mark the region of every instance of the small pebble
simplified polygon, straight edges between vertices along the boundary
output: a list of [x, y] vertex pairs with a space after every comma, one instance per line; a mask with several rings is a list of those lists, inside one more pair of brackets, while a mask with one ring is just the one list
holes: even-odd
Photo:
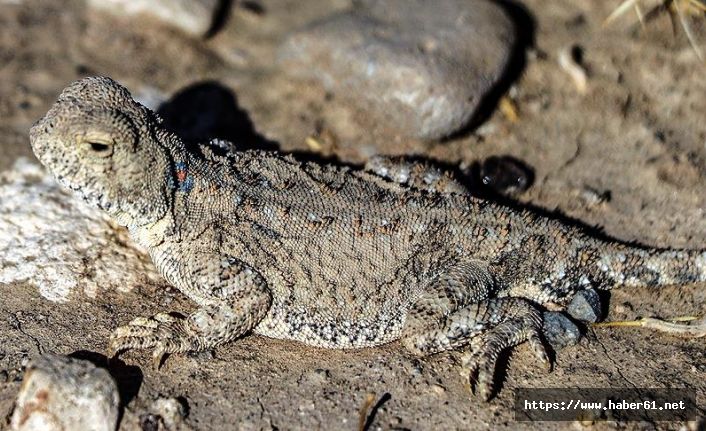
[[329, 370], [327, 369], [326, 369], [319, 368], [314, 370], [314, 373], [318, 375], [323, 379], [326, 380], [330, 378], [331, 374]]
[[561, 50], [558, 55], [558, 62], [561, 68], [569, 75], [573, 82], [578, 93], [584, 96], [588, 91], [588, 75], [586, 70], [581, 61], [582, 54], [580, 48], [576, 47], [568, 47]]
[[159, 427], [160, 417], [156, 415], [150, 413], [148, 414], [144, 414], [140, 416], [140, 427], [142, 431], [158, 431]]
[[443, 386], [436, 384], [432, 384], [430, 387], [433, 392], [437, 395], [443, 395], [446, 391], [446, 390]]
[[322, 385], [327, 382], [330, 378], [330, 371], [325, 369], [314, 369], [306, 372], [302, 374], [301, 378], [301, 382], [305, 382], [312, 385]]
[[570, 304], [567, 308], [567, 313], [577, 320], [587, 322], [598, 322], [602, 317], [602, 308], [599, 295], [595, 289], [586, 289], [576, 293]]
[[187, 354], [189, 357], [194, 359], [198, 361], [210, 361], [214, 359], [215, 357], [215, 352], [212, 350], [203, 350], [205, 351], [193, 352], [188, 352]]
[[544, 313], [544, 318], [543, 331], [546, 341], [551, 345], [554, 350], [560, 350], [566, 347], [577, 344], [581, 337], [581, 333], [578, 327], [567, 317], [563, 313], [549, 311]]
[[17, 397], [10, 425], [12, 431], [57, 430], [113, 431], [117, 428], [119, 398], [116, 383], [107, 371], [96, 367], [92, 362], [52, 354], [48, 354], [31, 361], [26, 372], [24, 381]]
[[188, 406], [183, 399], [171, 398], [159, 398], [152, 403], [151, 411], [154, 412], [152, 416], [156, 415], [164, 424], [166, 428], [170, 430], [179, 428], [188, 412]]
[[588, 186], [586, 186], [578, 191], [578, 197], [584, 202], [586, 206], [591, 207], [595, 207], [611, 201], [612, 195], [610, 190], [603, 190], [601, 191]]
[[630, 303], [626, 302], [621, 304], [617, 304], [614, 309], [616, 313], [616, 314], [620, 315], [621, 314], [625, 314], [634, 311], [634, 307]]
[[519, 160], [509, 156], [491, 156], [482, 163], [480, 169], [480, 179], [484, 186], [501, 195], [512, 195], [521, 193], [525, 191], [531, 186], [534, 179], [534, 173], [531, 167]]

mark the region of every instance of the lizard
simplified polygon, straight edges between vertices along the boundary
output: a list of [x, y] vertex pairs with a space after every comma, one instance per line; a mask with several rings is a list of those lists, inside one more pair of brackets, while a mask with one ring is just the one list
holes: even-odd
[[[469, 379], [476, 393], [486, 400], [492, 397], [496, 361], [501, 353], [527, 341], [537, 359], [551, 369], [551, 360], [541, 334], [543, 309], [564, 309], [578, 291], [589, 288], [608, 289], [619, 286], [663, 286], [706, 282], [706, 251], [651, 248], [600, 237], [583, 228], [532, 211], [474, 197], [451, 177], [432, 169], [377, 158], [367, 169], [300, 161], [289, 155], [272, 151], [238, 149], [237, 143], [219, 141], [190, 145], [164, 126], [159, 116], [134, 100], [126, 88], [108, 77], [88, 77], [67, 86], [46, 115], [30, 129], [30, 145], [39, 160], [61, 184], [109, 214], [119, 224], [127, 227], [132, 238], [146, 249], [164, 278], [199, 306], [187, 316], [164, 312], [148, 317], [139, 317], [113, 331], [107, 347], [111, 356], [133, 349], [150, 349], [157, 367], [165, 355], [210, 349], [252, 333], [322, 348], [357, 349], [398, 341], [410, 354], [422, 357], [456, 349], [470, 352]], [[705, 320], [692, 325], [664, 322], [655, 328], [699, 337], [706, 333]]]

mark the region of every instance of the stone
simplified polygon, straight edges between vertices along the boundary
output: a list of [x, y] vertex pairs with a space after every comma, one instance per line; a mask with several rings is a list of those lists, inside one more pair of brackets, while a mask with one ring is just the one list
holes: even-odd
[[491, 156], [483, 161], [480, 166], [480, 179], [483, 186], [493, 193], [508, 196], [518, 195], [526, 191], [532, 184], [534, 180], [534, 170], [522, 161], [510, 156]]
[[483, 98], [502, 76], [511, 56], [515, 38], [515, 29], [512, 21], [500, 6], [483, 0], [359, 0], [352, 9], [324, 18], [288, 36], [279, 49], [278, 58], [284, 71], [294, 77], [316, 80], [333, 93], [348, 99], [361, 109], [370, 111], [381, 122], [411, 136], [426, 139], [438, 139], [453, 133], [467, 125]]
[[587, 289], [577, 292], [567, 308], [567, 313], [579, 321], [595, 323], [602, 319], [602, 309], [599, 295], [595, 289]]
[[146, 253], [131, 241], [126, 230], [114, 224], [103, 211], [88, 206], [78, 197], [68, 193], [38, 165], [21, 157], [11, 170], [0, 173], [0, 278], [0, 283], [27, 282], [36, 285], [42, 298], [56, 302], [66, 302], [80, 293], [94, 299], [103, 291], [115, 291], [128, 292], [137, 286], [149, 283], [156, 284], [164, 282]]
[[557, 312], [544, 312], [543, 334], [546, 340], [554, 350], [560, 350], [566, 347], [574, 345], [578, 343], [581, 337], [581, 332], [575, 323], [571, 321], [568, 317], [561, 313]]
[[117, 16], [129, 16], [139, 14], [150, 15], [193, 36], [201, 37], [206, 36], [211, 29], [220, 4], [220, 0], [88, 0], [89, 6], [99, 10], [105, 11]]
[[160, 397], [153, 402], [150, 409], [152, 415], [158, 418], [158, 422], [162, 423], [165, 427], [158, 429], [177, 430], [183, 430], [190, 429], [184, 422], [184, 420], [188, 414], [188, 405], [176, 398], [168, 398]]
[[116, 383], [106, 370], [95, 366], [92, 362], [51, 354], [46, 354], [32, 361], [29, 365], [21, 388], [16, 401], [16, 406], [11, 419], [10, 427], [12, 431], [55, 430], [115, 431], [117, 425], [119, 409], [119, 397]]

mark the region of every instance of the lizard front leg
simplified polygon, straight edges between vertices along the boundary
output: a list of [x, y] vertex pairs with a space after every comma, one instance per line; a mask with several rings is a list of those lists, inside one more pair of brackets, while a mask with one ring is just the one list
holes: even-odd
[[110, 338], [108, 349], [111, 356], [130, 349], [153, 349], [153, 359], [157, 367], [165, 354], [192, 351], [203, 351], [228, 342], [246, 333], [256, 326], [268, 312], [271, 302], [271, 294], [262, 276], [257, 272], [238, 259], [220, 254], [200, 253], [197, 259], [189, 259], [188, 263], [171, 264], [165, 274], [184, 293], [201, 305], [200, 309], [186, 317], [182, 317], [167, 313], [160, 313], [148, 318], [138, 317], [125, 326], [116, 328]]

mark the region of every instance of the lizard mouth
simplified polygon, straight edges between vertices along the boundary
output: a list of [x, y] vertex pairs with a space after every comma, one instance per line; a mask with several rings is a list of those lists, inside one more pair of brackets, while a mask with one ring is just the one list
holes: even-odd
[[53, 172], [52, 167], [48, 164], [47, 155], [49, 146], [47, 142], [53, 129], [53, 125], [45, 125], [46, 119], [42, 118], [31, 127], [29, 135], [30, 139], [30, 145], [38, 160], [48, 169]]

